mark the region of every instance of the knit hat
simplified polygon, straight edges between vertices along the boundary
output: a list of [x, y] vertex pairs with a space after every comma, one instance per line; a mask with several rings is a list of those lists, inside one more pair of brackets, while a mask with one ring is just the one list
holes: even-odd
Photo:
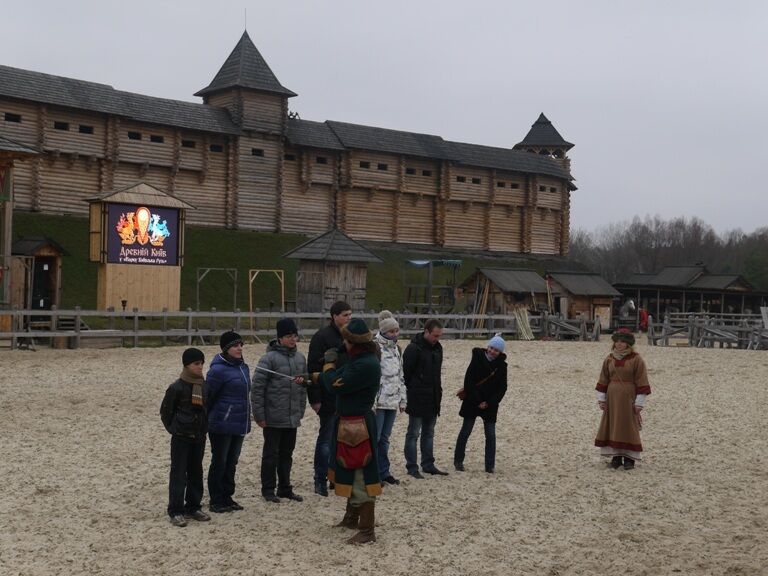
[[196, 348], [188, 348], [183, 352], [182, 356], [182, 360], [183, 366], [187, 366], [195, 362], [200, 361], [204, 362], [205, 359], [204, 354], [202, 351]]
[[621, 328], [612, 333], [612, 340], [615, 342], [621, 341], [625, 342], [630, 346], [634, 346], [635, 342], [635, 338], [633, 334], [626, 328]]
[[227, 331], [222, 334], [220, 338], [220, 346], [222, 351], [226, 352], [229, 348], [238, 343], [242, 344], [243, 340], [239, 334], [233, 331]]
[[352, 318], [348, 324], [341, 328], [341, 334], [343, 338], [349, 342], [357, 344], [371, 342], [373, 338], [373, 336], [365, 322], [360, 318]]
[[399, 329], [399, 324], [394, 318], [391, 312], [387, 310], [382, 310], [379, 315], [379, 332], [383, 334], [395, 329]]
[[505, 349], [505, 342], [502, 337], [501, 333], [497, 333], [487, 342], [487, 347], [491, 347], [497, 350], [501, 353], [503, 353]]
[[293, 319], [289, 318], [283, 318], [278, 321], [276, 325], [277, 335], [278, 338], [293, 334], [298, 334], [298, 330], [296, 325]]

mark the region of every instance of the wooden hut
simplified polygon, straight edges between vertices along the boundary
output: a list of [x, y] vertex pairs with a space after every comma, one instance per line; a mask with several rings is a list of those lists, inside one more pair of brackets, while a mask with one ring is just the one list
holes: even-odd
[[46, 236], [20, 238], [13, 243], [10, 270], [10, 303], [12, 308], [36, 310], [50, 310], [53, 305], [60, 307], [61, 297], [62, 257], [68, 254], [66, 250], [53, 240]]
[[599, 317], [602, 329], [608, 329], [611, 325], [612, 310], [614, 298], [620, 297], [621, 293], [611, 286], [607, 281], [597, 274], [586, 272], [550, 272], [548, 276], [551, 291], [554, 297], [555, 309], [567, 319], [580, 318], [592, 321]]
[[[12, 219], [13, 213], [15, 164], [34, 157], [38, 154], [36, 150], [12, 140], [0, 136], [0, 311], [9, 309], [15, 304], [11, 302], [11, 295], [13, 290], [11, 269], [13, 260], [12, 255]], [[10, 316], [0, 313], [0, 331], [6, 331], [10, 329]]]
[[366, 301], [367, 265], [371, 262], [382, 263], [381, 259], [337, 229], [333, 229], [302, 244], [282, 257], [300, 260], [296, 281], [296, 311], [315, 311], [328, 310], [335, 301], [342, 300], [348, 302], [354, 310], [364, 310]]
[[97, 308], [104, 309], [111, 307], [116, 309], [137, 308], [144, 311], [178, 310], [180, 303], [180, 276], [183, 263], [185, 210], [192, 206], [144, 182], [140, 183], [90, 199], [90, 260], [99, 263], [97, 292]]
[[490, 313], [499, 314], [512, 314], [515, 308], [522, 306], [535, 311], [547, 307], [547, 286], [545, 281], [535, 270], [523, 269], [478, 268], [474, 273], [461, 283], [459, 287], [466, 299], [469, 307], [473, 313], [484, 314]]

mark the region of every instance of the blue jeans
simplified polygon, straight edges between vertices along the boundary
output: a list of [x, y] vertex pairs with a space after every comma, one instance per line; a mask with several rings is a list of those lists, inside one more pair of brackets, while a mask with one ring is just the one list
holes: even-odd
[[235, 475], [244, 437], [239, 435], [209, 433], [211, 449], [211, 461], [208, 474], [208, 488], [211, 505], [225, 506], [231, 503], [235, 490]]
[[388, 452], [390, 445], [389, 439], [391, 435], [397, 413], [397, 409], [393, 410], [389, 409], [377, 409], [375, 413], [378, 441], [378, 466], [380, 479], [382, 480], [390, 476], [390, 462], [388, 456]]
[[437, 418], [436, 415], [424, 417], [409, 415], [409, 421], [405, 441], [404, 455], [405, 455], [407, 472], [411, 473], [418, 472], [417, 457], [417, 441], [421, 435], [420, 441], [421, 457], [421, 466], [424, 471], [435, 469], [435, 461], [433, 452], [434, 438], [434, 430]]
[[[463, 464], [465, 455], [466, 446], [473, 429], [475, 423], [476, 417], [465, 417], [457, 439], [454, 455], [454, 464]], [[493, 470], [495, 466], [496, 438], [495, 431], [495, 422], [483, 420], [484, 425], [485, 443], [485, 471]]]
[[314, 458], [314, 478], [315, 482], [325, 482], [327, 479], [327, 473], [329, 465], [330, 451], [330, 447], [335, 416], [335, 413], [325, 413], [321, 412], [319, 415], [320, 423], [315, 449]]

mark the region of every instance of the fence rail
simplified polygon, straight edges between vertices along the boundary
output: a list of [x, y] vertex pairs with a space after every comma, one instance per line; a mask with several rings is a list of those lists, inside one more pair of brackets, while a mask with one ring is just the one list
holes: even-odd
[[652, 345], [669, 346], [672, 339], [689, 346], [698, 347], [734, 347], [744, 349], [768, 349], [768, 327], [765, 320], [766, 311], [761, 314], [692, 314], [678, 313], [665, 315], [662, 324], [654, 323], [653, 317], [649, 317], [648, 332], [648, 343]]
[[[58, 347], [79, 348], [84, 342], [99, 339], [120, 339], [120, 345], [139, 347], [141, 340], [163, 345], [170, 343], [185, 344], [213, 344], [224, 330], [235, 330], [245, 338], [260, 342], [274, 337], [275, 324], [281, 317], [290, 317], [296, 321], [301, 336], [308, 337], [327, 322], [328, 313], [306, 313], [223, 311], [196, 311], [189, 309], [182, 311], [105, 311], [76, 309], [54, 310], [20, 310], [0, 311], [0, 316], [10, 317], [10, 330], [0, 332], [0, 341], [9, 342], [11, 348], [35, 346], [38, 342], [47, 341]], [[599, 321], [589, 325], [583, 320], [563, 320], [555, 316], [529, 316], [525, 326], [519, 326], [520, 319], [513, 315], [475, 314], [420, 314], [394, 312], [403, 335], [408, 336], [420, 332], [427, 318], [437, 318], [444, 325], [444, 334], [448, 337], [461, 338], [484, 338], [499, 332], [515, 337], [571, 338], [585, 340], [597, 340], [599, 336]], [[371, 326], [377, 326], [378, 312], [355, 312]]]

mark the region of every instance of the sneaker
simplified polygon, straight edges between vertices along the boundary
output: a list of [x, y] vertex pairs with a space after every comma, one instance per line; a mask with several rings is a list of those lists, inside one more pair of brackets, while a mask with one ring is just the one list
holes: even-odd
[[289, 491], [287, 492], [279, 493], [276, 495], [280, 498], [282, 498], [287, 499], [299, 502], [303, 502], [303, 497], [294, 493], [293, 491]]
[[629, 470], [634, 469], [635, 465], [635, 461], [633, 459], [626, 457], [624, 457], [624, 461], [623, 466], [625, 470]]
[[614, 456], [611, 461], [610, 463], [610, 467], [614, 469], [617, 469], [622, 466], [622, 457], [620, 456]]
[[232, 512], [232, 508], [229, 506], [221, 504], [210, 504], [209, 509], [211, 512], [218, 513], [225, 513]]
[[392, 485], [399, 485], [400, 481], [392, 476], [393, 475], [390, 475], [383, 479], [382, 484], [383, 485], [385, 484], [384, 483]]
[[172, 515], [174, 516], [170, 516], [170, 522], [173, 526], [180, 527], [186, 527], [187, 523], [183, 515]]
[[465, 471], [465, 468], [463, 463], [454, 463], [454, 467], [456, 471], [460, 471], [461, 472]]
[[417, 470], [413, 472], [408, 472], [408, 475], [414, 478], [419, 479], [424, 479], [424, 476]]
[[446, 472], [442, 471], [435, 467], [430, 469], [425, 469], [424, 472], [431, 475], [438, 475], [447, 476], [449, 472]]
[[198, 509], [191, 513], [185, 514], [185, 518], [189, 518], [199, 522], [203, 522], [210, 521], [211, 517], [200, 509]]
[[274, 494], [267, 493], [263, 495], [263, 496], [266, 501], [274, 503], [280, 503], [280, 498], [279, 498]]
[[233, 500], [230, 500], [227, 504], [228, 507], [233, 511], [241, 511], [245, 509], [240, 505], [240, 504]]

